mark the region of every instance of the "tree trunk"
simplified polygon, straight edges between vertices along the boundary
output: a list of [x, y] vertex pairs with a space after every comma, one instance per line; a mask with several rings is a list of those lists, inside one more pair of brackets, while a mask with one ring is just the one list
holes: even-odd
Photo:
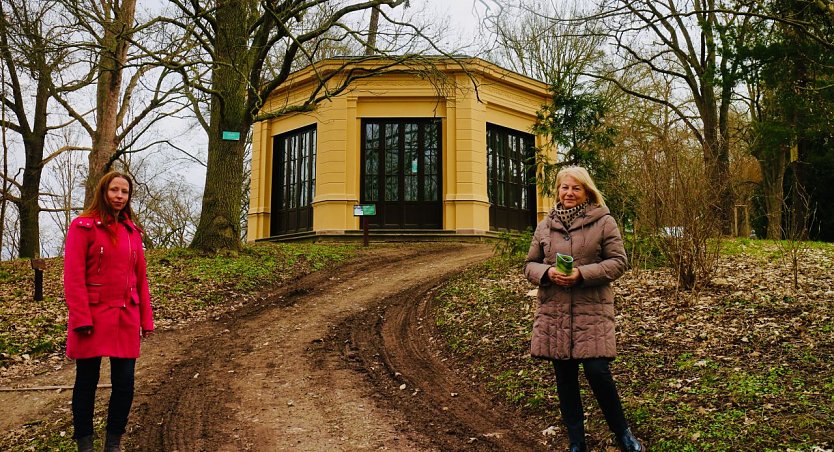
[[380, 13], [378, 6], [372, 8], [371, 12], [368, 39], [365, 50], [365, 55], [372, 55], [375, 53], [376, 41], [378, 30], [379, 17]]
[[[7, 132], [6, 121], [6, 107], [2, 109], [2, 118], [3, 123], [2, 130], [2, 147], [3, 153], [2, 160], [2, 184], [0, 194], [0, 260], [2, 260], [3, 244], [4, 245], [6, 217], [8, 202], [7, 194], [11, 185], [6, 178], [8, 175], [9, 149], [6, 132]], [[6, 84], [5, 71], [0, 71], [0, 84], [3, 88], [3, 94], [5, 94]], [[5, 38], [1, 42], [6, 43]]]
[[[37, 258], [40, 254], [39, 219], [40, 208], [39, 201], [40, 185], [43, 168], [43, 159], [45, 139], [47, 132], [47, 107], [49, 96], [48, 82], [45, 74], [38, 82], [36, 94], [32, 126], [31, 131], [24, 131], [22, 135], [25, 153], [25, 160], [22, 184], [20, 190], [20, 199], [16, 203], [19, 212], [20, 228], [20, 237], [18, 254], [20, 258]], [[18, 117], [25, 115], [25, 110], [18, 113]], [[16, 107], [22, 109], [22, 105]]]
[[711, 184], [716, 187], [714, 199], [708, 200], [718, 218], [723, 234], [729, 234], [732, 222], [732, 213], [734, 206], [734, 199], [729, 177], [730, 173], [729, 166], [728, 152], [722, 138], [717, 115], [717, 108], [713, 97], [712, 102], [707, 102], [701, 112], [704, 130], [703, 157], [705, 164], [706, 179], [705, 183]]
[[[252, 7], [251, 0], [227, 0], [218, 2], [216, 21], [225, 25], [218, 29], [215, 45], [214, 66], [212, 73], [212, 83], [211, 116], [208, 145], [208, 157], [201, 215], [191, 247], [207, 252], [215, 252], [219, 250], [239, 250], [241, 246], [240, 227], [241, 193], [243, 185], [243, 169], [245, 138], [252, 123], [252, 113], [247, 110], [247, 81], [243, 78], [252, 71], [253, 65], [248, 46], [248, 34], [249, 12]], [[223, 140], [223, 131], [237, 132], [241, 135], [238, 141]]]
[[[241, 208], [241, 200], [242, 174], [244, 146], [243, 142], [224, 141], [219, 138], [210, 137], [208, 148], [208, 161], [205, 186], [202, 202], [201, 216], [191, 246], [193, 248], [208, 252], [214, 252], [225, 249], [238, 251], [241, 247], [239, 212]], [[241, 132], [242, 137], [247, 132]]]
[[101, 176], [110, 170], [120, 141], [117, 133], [120, 122], [119, 114], [123, 73], [126, 62], [130, 36], [129, 31], [133, 26], [136, 4], [136, 0], [124, 0], [120, 2], [104, 2], [111, 22], [102, 22], [104, 33], [101, 42], [102, 47], [98, 59], [99, 71], [96, 105], [96, 129], [92, 138], [92, 149], [88, 158], [89, 170], [85, 185], [85, 206], [93, 199], [95, 188]]
[[[725, 62], [718, 63], [716, 20], [713, 1], [708, 1], [706, 5], [707, 12], [703, 12], [701, 27], [701, 65], [695, 65], [697, 77], [689, 84], [699, 87], [699, 91], [695, 93], [695, 100], [703, 126], [703, 155], [707, 180], [705, 182], [716, 186], [715, 197], [709, 201], [718, 218], [722, 233], [728, 236], [731, 232], [735, 200], [730, 179], [729, 156], [729, 142], [728, 113], [731, 100], [733, 82], [727, 70]], [[716, 82], [715, 74], [722, 74], [721, 81]], [[716, 88], [720, 88], [720, 92], [716, 94]]]
[[734, 222], [736, 195], [730, 170], [730, 145], [729, 112], [733, 94], [734, 78], [726, 68], [726, 62], [722, 62], [722, 77], [720, 101], [718, 108], [718, 150], [717, 159], [718, 171], [721, 183], [720, 192], [722, 219], [721, 227], [724, 234], [738, 234], [738, 231], [732, 230]]
[[[43, 162], [44, 143], [47, 132], [47, 108], [49, 97], [49, 79], [51, 75], [46, 54], [39, 49], [26, 56], [30, 59], [23, 64], [12, 54], [8, 36], [12, 34], [21, 34], [21, 30], [10, 27], [3, 1], [0, 5], [0, 51], [5, 68], [3, 68], [3, 83], [4, 87], [2, 99], [6, 107], [10, 109], [17, 121], [16, 131], [20, 134], [23, 142], [25, 155], [23, 178], [19, 198], [13, 200], [18, 209], [20, 224], [20, 232], [18, 254], [19, 258], [34, 258], [39, 256], [39, 193]], [[19, 70], [32, 74], [37, 83], [34, 94], [34, 105], [27, 104], [24, 99], [29, 97], [18, 77]], [[5, 178], [9, 176], [4, 167]], [[11, 93], [6, 92], [6, 88], [10, 89]], [[37, 33], [32, 29], [31, 34]], [[31, 38], [38, 39], [39, 35]]]
[[[19, 214], [20, 226], [19, 258], [36, 258], [40, 256], [39, 227], [39, 215], [40, 211], [39, 200], [39, 190], [41, 175], [40, 167], [32, 168], [27, 163], [23, 176], [23, 183], [21, 187], [20, 200], [17, 204]], [[27, 155], [30, 155], [29, 147], [31, 146], [27, 146]]]
[[44, 83], [39, 83], [44, 89], [38, 93], [38, 106], [42, 103], [43, 107], [36, 107], [35, 131], [25, 134], [23, 138], [26, 157], [22, 183], [20, 190], [20, 200], [16, 203], [19, 213], [20, 227], [19, 258], [39, 258], [39, 219], [40, 207], [39, 203], [40, 183], [43, 169], [42, 165], [46, 130], [45, 126], [46, 118], [45, 109], [47, 94]]
[[758, 159], [762, 175], [762, 187], [766, 212], [767, 224], [766, 239], [777, 240], [781, 239], [782, 223], [782, 211], [784, 204], [784, 188], [783, 186], [786, 167], [786, 151], [782, 149], [778, 149], [772, 152], [763, 153]]
[[798, 148], [799, 159], [791, 163], [792, 172], [792, 181], [790, 193], [790, 223], [787, 227], [790, 234], [786, 239], [797, 240], [808, 240], [813, 213], [811, 203], [811, 194], [808, 190], [809, 170], [809, 165], [803, 161], [803, 155], [807, 156], [807, 151], [803, 153], [805, 139], [801, 139]]
[[[8, 173], [8, 156], [9, 152], [6, 137], [6, 127], [3, 125], [2, 134], [3, 160], [2, 176], [4, 176], [2, 183], [2, 192], [0, 192], [0, 260], [2, 260], [2, 256], [5, 233], [5, 222], [8, 202], [6, 196], [9, 189], [9, 184], [5, 177]], [[4, 114], [2, 119], [5, 123], [5, 114]], [[5, 113], [4, 108], [3, 113]]]

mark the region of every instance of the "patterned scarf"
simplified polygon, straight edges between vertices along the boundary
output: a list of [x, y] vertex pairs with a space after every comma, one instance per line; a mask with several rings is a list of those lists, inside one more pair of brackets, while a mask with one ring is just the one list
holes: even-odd
[[569, 209], [564, 209], [559, 201], [554, 208], [557, 217], [561, 222], [564, 225], [565, 229], [569, 229], [572, 222], [583, 213], [588, 204], [587, 201], [579, 205]]

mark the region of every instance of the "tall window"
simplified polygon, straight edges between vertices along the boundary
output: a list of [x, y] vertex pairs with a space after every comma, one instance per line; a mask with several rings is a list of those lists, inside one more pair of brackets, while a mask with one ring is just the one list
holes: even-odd
[[525, 230], [535, 224], [535, 188], [534, 179], [535, 175], [532, 160], [534, 153], [534, 139], [533, 135], [487, 123], [487, 168], [488, 184], [487, 188], [490, 205], [490, 227], [495, 230]]
[[315, 125], [286, 133], [278, 136], [274, 142], [273, 191], [271, 235], [278, 235], [297, 232], [308, 231], [312, 229], [312, 202], [315, 192], [316, 130]]
[[379, 227], [402, 228], [441, 228], [442, 206], [440, 196], [440, 121], [433, 119], [376, 119], [363, 121], [362, 130], [362, 202], [376, 204], [377, 215], [371, 219], [371, 224]]

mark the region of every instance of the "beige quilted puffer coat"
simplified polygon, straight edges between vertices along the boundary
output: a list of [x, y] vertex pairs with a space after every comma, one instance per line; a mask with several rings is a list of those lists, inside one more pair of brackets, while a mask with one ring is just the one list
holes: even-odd
[[[537, 285], [539, 306], [534, 320], [531, 344], [531, 353], [533, 357], [555, 360], [559, 359], [612, 358], [616, 357], [614, 295], [610, 284], [625, 273], [627, 265], [627, 259], [622, 239], [615, 220], [610, 214], [607, 207], [589, 205], [584, 213], [575, 219], [567, 232], [553, 210], [536, 228], [526, 260], [524, 272], [528, 280]], [[579, 269], [582, 277], [578, 284], [570, 288], [554, 285], [546, 276], [547, 269], [555, 264], [557, 252], [574, 256], [574, 267]]]

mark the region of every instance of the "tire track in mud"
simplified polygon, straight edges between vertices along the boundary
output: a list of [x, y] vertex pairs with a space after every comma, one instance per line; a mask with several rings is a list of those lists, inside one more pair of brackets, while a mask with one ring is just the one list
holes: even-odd
[[[177, 333], [166, 334], [144, 352], [152, 355], [137, 377], [138, 391], [127, 444], [139, 450], [191, 451], [272, 450], [348, 450], [371, 449], [406, 450], [533, 450], [540, 448], [535, 430], [522, 422], [514, 411], [499, 407], [444, 365], [431, 344], [428, 300], [432, 289], [456, 272], [491, 255], [488, 245], [443, 244], [381, 249], [331, 271], [313, 273], [253, 304]], [[397, 389], [405, 381], [408, 391]]]
[[[155, 379], [143, 392], [151, 397], [137, 397], [133, 415], [135, 427], [131, 437], [138, 450], [194, 451], [213, 450], [251, 450], [257, 445], [234, 427], [231, 432], [217, 432], [216, 425], [234, 423], [233, 409], [239, 401], [236, 395], [228, 388], [230, 381], [235, 378], [234, 362], [239, 355], [250, 353], [255, 349], [247, 335], [247, 321], [266, 311], [285, 309], [302, 301], [304, 296], [328, 282], [329, 278], [325, 272], [314, 272], [288, 286], [280, 288], [267, 298], [230, 313], [223, 314], [218, 320], [201, 323], [190, 330], [177, 349], [171, 350], [165, 345], [159, 355], [177, 354], [176, 362], [166, 370], [164, 377]], [[372, 270], [377, 261], [359, 261], [346, 267], [349, 272], [345, 277], [352, 277]], [[396, 262], [403, 257], [392, 254], [379, 257]], [[218, 444], [225, 444], [224, 449], [217, 449]]]
[[364, 372], [391, 406], [402, 411], [414, 430], [422, 432], [429, 440], [426, 449], [445, 450], [478, 450], [525, 451], [548, 450], [548, 444], [539, 433], [544, 427], [534, 420], [525, 418], [518, 410], [508, 406], [448, 366], [440, 351], [435, 328], [432, 301], [438, 289], [449, 279], [447, 275], [422, 285], [413, 293], [397, 293], [383, 301], [374, 312], [358, 314], [344, 323], [340, 340], [345, 344], [340, 351], [356, 370]]

